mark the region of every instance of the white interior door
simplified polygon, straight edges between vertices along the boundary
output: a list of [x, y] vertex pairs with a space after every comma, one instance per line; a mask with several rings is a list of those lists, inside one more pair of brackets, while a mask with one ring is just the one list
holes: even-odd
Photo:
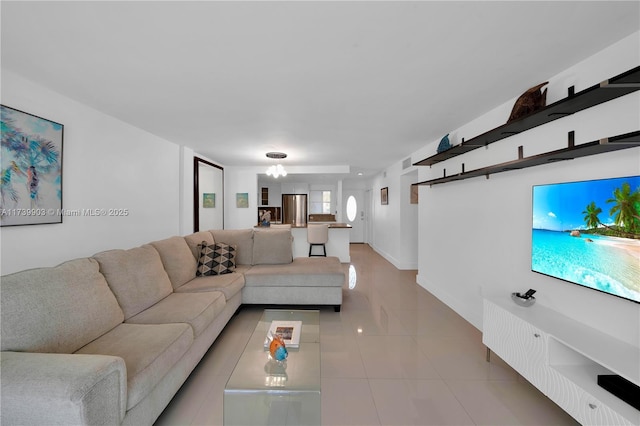
[[363, 243], [364, 241], [365, 216], [364, 191], [355, 189], [348, 189], [343, 191], [343, 204], [345, 211], [342, 213], [346, 223], [352, 226], [350, 233], [350, 243]]

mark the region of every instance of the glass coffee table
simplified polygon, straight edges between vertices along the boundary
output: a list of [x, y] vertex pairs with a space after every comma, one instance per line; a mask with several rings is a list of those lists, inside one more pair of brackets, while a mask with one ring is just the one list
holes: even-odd
[[[319, 310], [275, 310], [269, 309], [264, 312], [234, 369], [224, 389], [224, 424], [229, 426], [236, 425], [321, 425], [320, 355], [319, 332]], [[271, 324], [273, 320], [284, 321], [303, 321], [299, 348], [287, 348], [289, 354], [285, 366], [269, 359], [269, 353], [264, 344]]]

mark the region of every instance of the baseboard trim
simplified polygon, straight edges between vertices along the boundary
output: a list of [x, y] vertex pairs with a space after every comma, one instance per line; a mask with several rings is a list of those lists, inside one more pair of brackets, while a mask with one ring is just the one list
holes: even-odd
[[[465, 314], [465, 306], [449, 293], [443, 290], [441, 286], [437, 286], [433, 284], [428, 280], [422, 277], [424, 276], [419, 274], [416, 277], [417, 284], [424, 288], [446, 305], [455, 311], [460, 316], [479, 330], [482, 331], [482, 314], [480, 314], [480, 318], [477, 319]], [[480, 306], [482, 306], [482, 298], [479, 299]], [[481, 308], [479, 312], [483, 312]]]
[[397, 259], [391, 255], [381, 250], [375, 246], [371, 246], [373, 250], [388, 261], [399, 270], [418, 270], [418, 263], [409, 263], [401, 261]]

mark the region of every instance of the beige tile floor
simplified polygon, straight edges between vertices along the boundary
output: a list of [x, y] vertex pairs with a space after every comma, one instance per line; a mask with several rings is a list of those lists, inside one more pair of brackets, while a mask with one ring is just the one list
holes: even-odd
[[[493, 354], [490, 363], [486, 362], [481, 333], [433, 296], [415, 283], [416, 271], [399, 271], [367, 245], [351, 245], [352, 280], [345, 286], [342, 312], [336, 313], [330, 308], [322, 308], [320, 315], [321, 351], [322, 425], [577, 425], [574, 420]], [[223, 388], [262, 312], [262, 307], [245, 307], [231, 321], [158, 420], [156, 425], [222, 425]]]

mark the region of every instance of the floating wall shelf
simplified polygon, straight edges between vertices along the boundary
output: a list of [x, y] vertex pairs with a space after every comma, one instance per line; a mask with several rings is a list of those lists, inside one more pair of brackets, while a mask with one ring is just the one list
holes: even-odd
[[497, 173], [530, 167], [592, 155], [640, 146], [640, 131], [629, 133], [582, 144], [575, 146], [573, 144], [573, 131], [569, 135], [569, 147], [529, 157], [523, 157], [521, 146], [518, 150], [518, 159], [470, 171], [434, 179], [417, 183], [417, 185], [432, 185], [467, 179], [480, 176], [488, 176]]
[[561, 100], [547, 106], [541, 110], [515, 121], [505, 124], [471, 139], [444, 151], [424, 159], [414, 164], [420, 166], [429, 166], [463, 154], [541, 125], [622, 96], [640, 90], [640, 66], [574, 94], [572, 88], [569, 89], [569, 96]]

